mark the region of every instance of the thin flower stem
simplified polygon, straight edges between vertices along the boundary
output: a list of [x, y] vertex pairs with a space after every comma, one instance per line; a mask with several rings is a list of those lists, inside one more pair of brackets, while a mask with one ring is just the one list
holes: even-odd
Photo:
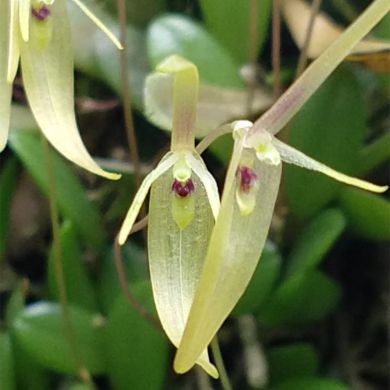
[[157, 318], [146, 309], [134, 296], [130, 290], [126, 276], [124, 267], [123, 258], [120, 246], [117, 239], [116, 239], [114, 243], [114, 256], [116, 269], [121, 289], [130, 305], [146, 320], [158, 330], [162, 331], [161, 326]]
[[[249, 30], [248, 39], [249, 43], [248, 48], [248, 59], [250, 67], [254, 75], [256, 70], [257, 62], [257, 48], [258, 24], [258, 0], [250, 0], [249, 13]], [[256, 87], [256, 81], [255, 77], [251, 77], [249, 83], [246, 105], [246, 111], [248, 116], [250, 115], [253, 103], [254, 96]]]
[[275, 101], [281, 94], [280, 68], [281, 66], [280, 60], [281, 42], [281, 31], [280, 27], [281, 23], [280, 10], [280, 0], [273, 0], [272, 7], [272, 60], [273, 76], [274, 80], [273, 85], [273, 94]]
[[217, 367], [220, 376], [220, 380], [223, 390], [232, 390], [232, 386], [229, 379], [223, 360], [217, 336], [215, 336], [212, 340], [210, 345], [214, 358], [216, 367]]
[[48, 141], [42, 135], [42, 143], [43, 147], [47, 178], [48, 178], [48, 197], [50, 209], [50, 215], [53, 239], [53, 245], [55, 265], [55, 273], [59, 294], [59, 298], [63, 320], [65, 335], [68, 341], [72, 356], [80, 379], [87, 385], [93, 389], [95, 389], [95, 387], [90, 374], [83, 362], [75, 335], [72, 323], [70, 319], [64, 274], [63, 267], [63, 261], [60, 240], [60, 236], [59, 215], [56, 200], [56, 192], [55, 179], [53, 170], [53, 166]]
[[125, 0], [117, 0], [118, 16], [118, 20], [120, 31], [120, 40], [123, 46], [123, 50], [120, 51], [120, 67], [122, 87], [123, 105], [123, 112], [127, 137], [131, 158], [134, 165], [134, 172], [136, 187], [137, 190], [141, 183], [140, 166], [137, 141], [135, 132], [132, 112], [131, 108], [130, 87], [128, 75], [128, 54], [126, 38], [126, 5]]
[[296, 79], [301, 75], [304, 70], [306, 66], [308, 57], [307, 58], [307, 53], [308, 49], [311, 39], [313, 31], [315, 20], [318, 13], [320, 9], [321, 3], [322, 0], [313, 0], [311, 7], [311, 11], [310, 16], [309, 23], [307, 27], [305, 38], [300, 54], [296, 71], [295, 78]]

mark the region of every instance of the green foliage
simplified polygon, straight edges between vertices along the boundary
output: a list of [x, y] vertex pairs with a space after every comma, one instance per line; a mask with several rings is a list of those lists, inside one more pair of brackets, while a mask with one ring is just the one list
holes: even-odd
[[15, 376], [13, 358], [12, 343], [9, 334], [4, 332], [0, 332], [0, 363], [1, 361], [0, 370], [0, 378], [1, 388], [4, 390], [15, 390]]
[[[86, 196], [85, 191], [73, 170], [57, 155], [51, 152], [51, 157], [56, 190], [55, 193], [58, 205], [63, 215], [69, 218], [85, 240], [86, 242], [97, 250], [103, 248], [105, 241], [105, 234], [99, 213], [93, 203], [89, 202]], [[46, 174], [45, 161], [42, 143], [40, 139], [34, 134], [26, 132], [13, 132], [10, 138], [10, 145], [16, 154], [41, 190], [47, 195], [48, 191], [48, 179]]]
[[293, 380], [289, 380], [285, 382], [278, 384], [270, 389], [275, 390], [314, 390], [312, 389], [321, 390], [348, 390], [349, 388], [343, 384], [339, 382], [334, 380], [317, 377], [308, 377], [306, 378], [300, 378]]
[[[12, 329], [18, 342], [23, 350], [35, 361], [41, 365], [57, 372], [68, 374], [77, 374], [76, 367], [63, 319], [60, 307], [56, 304], [42, 301], [28, 306], [16, 317]], [[76, 307], [69, 305], [68, 309], [70, 321], [73, 327], [75, 340], [83, 362], [92, 374], [101, 374], [106, 372], [106, 363], [104, 355], [103, 332], [100, 319], [95, 315]]]
[[[239, 2], [235, 0], [216, 0], [212, 1], [204, 0], [200, 1], [207, 29], [229, 50], [233, 57], [240, 63], [245, 63], [249, 62], [249, 44], [250, 18], [252, 17], [251, 0], [243, 0]], [[257, 1], [257, 15], [258, 30], [255, 47], [257, 53], [264, 44], [270, 20], [271, 8], [272, 1], [268, 0], [264, 1]]]
[[[238, 88], [242, 88], [243, 84], [238, 75], [238, 65], [232, 58], [228, 52], [198, 23], [187, 17], [172, 14], [162, 16], [153, 21], [149, 27], [147, 38], [148, 55], [152, 67], [154, 67], [161, 61], [169, 55], [178, 54], [191, 61], [198, 67], [201, 81], [208, 84], [226, 87]], [[210, 62], [210, 54], [213, 58]]]
[[[83, 265], [83, 259], [74, 227], [70, 221], [65, 221], [62, 226], [60, 232], [61, 260], [62, 264], [66, 290], [69, 303], [76, 305], [87, 310], [93, 311], [97, 311], [97, 306], [95, 294], [93, 287], [87, 273], [85, 265]], [[51, 297], [55, 300], [59, 300], [59, 292], [56, 273], [56, 261], [55, 248], [52, 246], [48, 262], [48, 285]]]
[[[154, 327], [135, 310], [123, 296], [119, 296], [108, 313], [106, 335], [105, 339], [106, 343], [108, 371], [113, 389], [161, 389], [168, 365], [168, 343], [162, 332]], [[153, 301], [151, 291], [151, 286], [149, 282], [143, 282], [134, 285], [132, 289], [135, 296], [147, 310], [154, 313]]]
[[[366, 114], [365, 103], [356, 79], [348, 69], [342, 69], [336, 71], [319, 89], [293, 120], [291, 131], [290, 144], [298, 149], [335, 169], [351, 174], [359, 173], [359, 154], [362, 147], [362, 142], [366, 132]], [[286, 187], [288, 200], [291, 211], [300, 218], [308, 218], [312, 216], [328, 203], [335, 199], [341, 188], [340, 184], [318, 174], [288, 166], [286, 170]]]

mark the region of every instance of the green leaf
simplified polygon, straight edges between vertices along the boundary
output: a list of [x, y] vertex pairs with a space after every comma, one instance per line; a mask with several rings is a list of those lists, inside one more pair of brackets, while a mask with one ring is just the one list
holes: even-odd
[[[185, 16], [172, 14], [167, 14], [154, 20], [149, 27], [147, 34], [147, 46], [150, 63], [153, 68], [166, 57], [177, 53], [195, 64], [198, 68], [201, 82], [216, 86], [230, 87], [235, 88], [243, 88], [244, 85], [239, 76], [238, 64], [233, 60], [228, 52], [198, 23]], [[212, 55], [212, 61], [209, 60]]]
[[258, 316], [259, 321], [269, 327], [274, 327], [286, 324], [295, 325], [299, 325], [319, 321], [325, 318], [334, 310], [338, 303], [341, 295], [340, 288], [336, 282], [322, 272], [316, 270], [312, 270], [292, 277], [282, 283], [273, 293], [269, 299], [267, 304], [260, 312]]
[[[352, 73], [344, 69], [337, 71], [325, 82], [297, 115], [293, 121], [290, 140], [290, 144], [310, 156], [344, 173], [355, 174], [359, 171], [360, 152], [366, 129], [366, 121], [367, 117], [363, 98], [360, 87]], [[335, 198], [341, 189], [341, 185], [330, 179], [312, 172], [290, 166], [286, 166], [286, 187], [289, 206], [292, 212], [300, 218], [307, 218], [314, 215], [326, 204]]]
[[[76, 374], [77, 372], [74, 359], [66, 333], [60, 305], [41, 301], [29, 306], [19, 314], [14, 322], [13, 330], [16, 338], [22, 349], [28, 353], [34, 361], [47, 368], [65, 374]], [[97, 317], [77, 307], [68, 306], [69, 315], [77, 345], [83, 363], [92, 374], [101, 374], [106, 372], [106, 363], [104, 359], [104, 354], [101, 325], [99, 326]]]
[[290, 379], [282, 383], [278, 383], [276, 386], [272, 386], [270, 390], [332, 390], [349, 390], [350, 388], [340, 382], [332, 379], [317, 377], [302, 377], [304, 378]]
[[7, 327], [11, 328], [18, 314], [24, 307], [25, 302], [25, 298], [26, 286], [24, 281], [21, 281], [12, 293], [7, 303], [5, 316]]
[[12, 198], [16, 186], [17, 172], [17, 163], [15, 159], [11, 158], [6, 161], [0, 173], [0, 216], [1, 214], [0, 223], [0, 264], [1, 264], [5, 255], [7, 243], [8, 233], [9, 217]]
[[347, 218], [348, 225], [348, 229], [360, 236], [369, 240], [379, 241], [390, 240], [390, 229], [389, 225], [390, 217], [390, 202], [383, 197], [352, 188], [345, 188], [341, 193], [339, 198], [340, 204], [344, 211]]
[[[233, 0], [201, 0], [200, 2], [206, 25], [208, 29], [213, 35], [232, 55], [239, 63], [245, 63], [249, 62], [249, 42], [250, 20], [252, 12], [250, 0], [243, 0], [239, 1]], [[272, 2], [269, 0], [259, 0], [257, 6], [257, 15], [258, 31], [255, 48], [257, 53], [263, 45], [266, 37], [270, 20], [271, 6]]]
[[303, 231], [295, 242], [288, 260], [287, 275], [295, 275], [317, 267], [326, 254], [333, 246], [335, 242], [340, 236], [344, 229], [346, 224], [345, 218], [342, 212], [337, 209], [329, 209], [320, 213]]
[[[55, 180], [55, 192], [58, 205], [62, 214], [70, 220], [86, 242], [98, 251], [105, 245], [105, 233], [100, 215], [97, 209], [87, 198], [84, 190], [79, 180], [68, 164], [63, 161], [57, 154], [53, 153], [51, 155]], [[42, 191], [47, 197], [48, 191], [48, 181], [46, 165], [42, 146], [40, 138], [33, 134], [22, 131], [13, 131], [10, 136], [10, 145], [36, 183]]]
[[[108, 312], [118, 296], [122, 294], [115, 265], [114, 253], [112, 249], [110, 249], [103, 258], [99, 274], [97, 287], [98, 291], [99, 303], [104, 313]], [[133, 284], [145, 280], [149, 278], [147, 267], [147, 261], [145, 251], [130, 241], [121, 248], [124, 270], [131, 289]]]
[[[88, 276], [85, 265], [83, 265], [83, 258], [74, 227], [70, 221], [65, 221], [62, 226], [60, 232], [61, 259], [62, 263], [66, 290], [69, 303], [76, 305], [88, 310], [93, 311], [97, 311], [97, 304], [94, 290], [91, 282]], [[48, 264], [48, 285], [51, 297], [59, 301], [59, 294], [56, 273], [56, 263], [54, 243], [53, 243], [49, 257]]]
[[0, 382], [2, 390], [13, 390], [16, 388], [15, 381], [15, 377], [13, 357], [12, 345], [10, 337], [8, 333], [0, 332]]
[[[155, 328], [135, 310], [123, 296], [119, 296], [116, 300], [109, 313], [107, 322], [106, 345], [108, 372], [113, 389], [163, 389], [168, 363], [168, 343], [161, 331]], [[150, 282], [136, 284], [132, 290], [140, 303], [154, 314], [153, 301]]]
[[281, 267], [281, 256], [276, 246], [270, 242], [267, 242], [261, 255], [259, 263], [253, 275], [249, 285], [243, 295], [238, 302], [231, 315], [239, 315], [257, 312], [259, 308], [264, 304], [270, 293], [275, 283], [279, 276]]
[[[80, 10], [74, 2], [68, 2], [69, 13], [73, 35], [73, 43], [75, 62], [75, 66], [90, 76], [98, 78], [108, 84], [118, 95], [122, 95], [122, 85], [120, 73], [119, 58], [119, 54], [117, 49], [107, 37], [104, 33], [97, 29], [96, 25], [91, 22]], [[129, 67], [128, 76], [131, 87], [131, 94], [132, 106], [138, 109], [142, 108], [143, 83], [148, 69], [148, 64], [145, 46], [145, 33], [135, 27], [127, 25], [126, 36], [128, 59]], [[96, 2], [84, 0], [83, 2], [93, 11], [116, 36], [119, 36], [117, 23], [106, 13], [101, 10], [96, 4]]]
[[361, 158], [362, 160], [362, 167], [361, 174], [367, 173], [381, 164], [389, 160], [390, 156], [390, 132], [386, 132], [385, 134], [374, 141], [363, 149]]
[[270, 348], [267, 352], [270, 379], [272, 383], [280, 382], [292, 378], [315, 375], [319, 369], [319, 360], [316, 352], [311, 344], [300, 342], [301, 343], [296, 343]]

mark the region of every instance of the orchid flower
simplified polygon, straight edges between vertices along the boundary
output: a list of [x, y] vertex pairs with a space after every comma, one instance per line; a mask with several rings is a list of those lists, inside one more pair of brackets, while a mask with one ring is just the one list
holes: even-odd
[[[20, 59], [24, 86], [30, 107], [40, 128], [46, 137], [55, 148], [67, 158], [82, 167], [92, 172], [111, 179], [118, 179], [120, 175], [107, 172], [101, 169], [94, 161], [86, 149], [80, 137], [76, 122], [74, 108], [73, 71], [73, 56], [71, 44], [71, 34], [66, 6], [66, 0], [1, 0], [0, 5], [0, 152], [5, 148], [9, 129], [12, 84], [15, 77]], [[73, 0], [87, 16], [105, 32], [118, 48], [122, 47], [117, 40], [97, 18], [78, 0]]]
[[285, 125], [357, 43], [390, 9], [389, 0], [376, 0], [367, 9], [301, 76], [260, 119], [253, 124], [248, 122], [246, 126], [233, 126], [235, 143], [225, 182], [220, 210], [210, 240], [202, 272], [183, 336], [174, 361], [175, 372], [184, 373], [191, 368], [203, 349], [209, 344], [243, 293], [255, 270], [263, 248], [270, 225], [280, 180], [282, 161], [320, 172], [344, 183], [375, 192], [385, 192], [388, 186], [378, 186], [340, 173], [316, 161], [273, 137]]
[[[177, 56], [171, 56], [157, 66], [157, 72], [173, 76], [173, 121], [171, 149], [162, 159], [156, 168], [146, 176], [132, 203], [119, 233], [118, 240], [121, 246], [126, 240], [149, 190], [151, 188], [148, 225], [148, 248], [149, 262], [154, 299], [162, 326], [172, 343], [177, 347], [181, 339], [198, 281], [212, 228], [219, 209], [219, 195], [215, 180], [207, 170], [201, 158], [194, 148], [194, 135], [193, 131], [198, 93], [198, 70], [193, 64]], [[206, 345], [196, 358], [196, 363], [203, 367], [211, 376], [217, 377], [217, 369], [209, 362]]]

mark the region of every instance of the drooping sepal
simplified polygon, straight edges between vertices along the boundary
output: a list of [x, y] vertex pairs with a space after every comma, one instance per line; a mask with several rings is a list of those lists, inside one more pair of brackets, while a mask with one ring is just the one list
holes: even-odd
[[107, 172], [101, 169], [90, 156], [81, 139], [75, 119], [73, 81], [73, 58], [69, 23], [65, 0], [56, 0], [50, 7], [50, 17], [53, 21], [52, 36], [45, 49], [40, 49], [30, 42], [21, 42], [21, 61], [24, 84], [30, 107], [42, 131], [53, 146], [67, 158], [82, 167], [96, 174], [112, 179], [118, 179], [120, 175]]

